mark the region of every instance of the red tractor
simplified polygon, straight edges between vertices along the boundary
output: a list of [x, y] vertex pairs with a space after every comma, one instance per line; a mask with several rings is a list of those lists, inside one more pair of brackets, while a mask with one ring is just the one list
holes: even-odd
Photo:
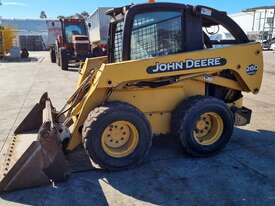
[[91, 44], [89, 40], [88, 29], [84, 19], [64, 18], [66, 19], [60, 19], [61, 25], [61, 34], [57, 36], [55, 47], [50, 48], [51, 61], [58, 64], [64, 70], [68, 70], [69, 64], [72, 62], [78, 62], [83, 61], [87, 58], [92, 57]]

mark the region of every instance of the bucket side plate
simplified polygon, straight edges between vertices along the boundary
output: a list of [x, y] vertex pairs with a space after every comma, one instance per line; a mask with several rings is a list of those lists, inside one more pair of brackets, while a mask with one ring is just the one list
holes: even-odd
[[43, 159], [41, 155], [41, 146], [39, 142], [35, 140], [37, 137], [34, 138], [35, 135], [31, 134], [32, 135], [19, 135], [14, 137], [12, 143], [11, 143], [7, 153], [3, 155], [4, 160], [3, 168], [1, 168], [1, 174], [0, 191], [3, 192], [12, 191], [17, 189], [26, 188], [47, 184], [49, 181], [47, 176], [42, 172], [40, 168], [42, 167]]
[[[48, 184], [51, 182], [57, 182], [66, 180], [69, 170], [68, 164], [63, 153], [62, 146], [58, 130], [55, 123], [52, 115], [54, 111], [50, 99], [46, 98], [48, 94], [44, 94], [41, 98], [40, 102], [35, 106], [19, 126], [16, 131], [14, 136], [9, 143], [9, 146], [4, 154], [1, 154], [0, 160], [1, 164], [0, 181], [0, 192], [7, 192], [19, 189], [34, 187]], [[38, 128], [37, 121], [42, 123]]]

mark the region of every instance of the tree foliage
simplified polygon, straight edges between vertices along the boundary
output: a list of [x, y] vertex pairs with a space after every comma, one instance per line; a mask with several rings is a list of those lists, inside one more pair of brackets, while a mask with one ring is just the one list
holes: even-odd
[[67, 16], [60, 15], [56, 18], [60, 19], [63, 18], [75, 18], [76, 17], [77, 18], [86, 19], [90, 16], [88, 12], [86, 11], [82, 11], [84, 12], [73, 14], [75, 15]]
[[41, 19], [46, 19], [47, 17], [46, 12], [45, 11], [41, 11], [40, 16]]

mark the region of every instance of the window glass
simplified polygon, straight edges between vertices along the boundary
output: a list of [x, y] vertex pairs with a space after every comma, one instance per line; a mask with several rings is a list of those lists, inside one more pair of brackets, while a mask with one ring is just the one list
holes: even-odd
[[122, 61], [122, 48], [123, 32], [124, 22], [122, 21], [118, 23], [117, 23], [116, 27], [114, 43], [114, 62], [118, 62]]
[[178, 12], [150, 12], [136, 15], [134, 19], [133, 28], [131, 36], [131, 59], [141, 59], [172, 54], [177, 53], [182, 51], [183, 44], [182, 39], [182, 13]]
[[86, 29], [84, 24], [66, 24], [65, 27], [65, 31], [66, 39], [68, 43], [72, 43], [72, 36], [75, 35], [87, 35]]
[[[221, 25], [217, 25], [219, 26], [204, 27], [203, 30], [206, 33], [210, 39], [210, 40], [215, 41], [231, 40], [235, 40], [234, 36], [223, 26]], [[221, 48], [230, 46], [232, 45], [226, 44], [215, 44], [214, 43], [213, 48]]]

